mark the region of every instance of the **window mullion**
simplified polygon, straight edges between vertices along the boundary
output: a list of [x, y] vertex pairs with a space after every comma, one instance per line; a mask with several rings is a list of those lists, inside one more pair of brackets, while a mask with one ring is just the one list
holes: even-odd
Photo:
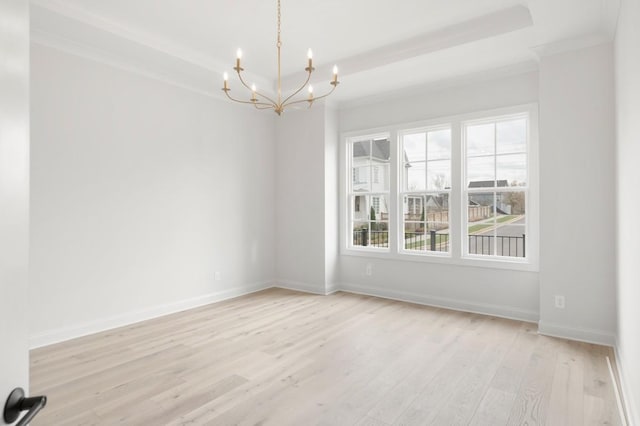
[[464, 151], [462, 133], [460, 122], [453, 122], [451, 130], [451, 190], [449, 200], [450, 204], [449, 211], [450, 242], [450, 248], [453, 259], [461, 259], [465, 244], [463, 236], [464, 234], [462, 226], [464, 220], [466, 222], [466, 216], [463, 211], [464, 207], [463, 197], [465, 197], [463, 187], [466, 177], [463, 176], [463, 157]]
[[389, 221], [388, 219], [389, 234], [388, 241], [390, 253], [399, 253], [398, 241], [399, 242], [398, 220], [401, 214], [398, 210], [399, 199], [401, 192], [399, 186], [401, 183], [398, 175], [400, 167], [397, 165], [403, 161], [399, 154], [398, 131], [392, 130], [389, 137], [390, 143], [390, 151], [389, 175], [390, 177], [388, 198], [389, 200]]

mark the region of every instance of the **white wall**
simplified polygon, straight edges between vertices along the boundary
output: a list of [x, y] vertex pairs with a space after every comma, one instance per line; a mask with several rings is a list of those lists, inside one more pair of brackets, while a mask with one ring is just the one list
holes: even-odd
[[325, 228], [326, 224], [325, 199], [325, 128], [325, 109], [323, 105], [315, 105], [312, 109], [286, 111], [277, 123], [277, 166], [276, 181], [277, 237], [276, 241], [277, 251], [277, 282], [280, 286], [323, 294], [326, 292], [327, 280]]
[[617, 353], [619, 357], [623, 385], [626, 397], [627, 409], [632, 424], [640, 424], [640, 366], [638, 362], [640, 358], [640, 310], [638, 306], [640, 299], [640, 223], [639, 219], [640, 201], [638, 186], [640, 179], [640, 55], [640, 2], [633, 0], [622, 0], [615, 46], [617, 133], [617, 242], [618, 316], [617, 320], [618, 330]]
[[[346, 255], [340, 257], [340, 273], [341, 285], [345, 288], [354, 291], [473, 311], [526, 319], [534, 321], [538, 319], [538, 273], [405, 261], [387, 260], [376, 258], [365, 258]], [[483, 81], [468, 85], [436, 91], [417, 93], [413, 96], [344, 109], [340, 113], [340, 132], [370, 129], [386, 125], [403, 123], [535, 102], [538, 96], [538, 76], [536, 72], [492, 81]], [[366, 276], [365, 271], [366, 263], [372, 263], [373, 276]]]
[[[542, 58], [540, 65], [540, 189], [541, 219], [540, 306], [540, 330], [545, 333], [612, 344], [615, 331], [615, 229], [614, 128], [613, 53], [611, 43], [589, 48]], [[557, 309], [554, 305], [554, 295], [565, 295], [566, 309]]]
[[28, 239], [29, 195], [29, 9], [27, 1], [0, 0], [0, 343], [0, 408], [4, 409], [6, 399], [14, 388], [21, 387], [28, 392], [29, 385], [28, 322], [27, 288], [28, 284]]
[[324, 186], [325, 218], [325, 280], [326, 286], [325, 291], [329, 293], [338, 289], [340, 280], [339, 273], [339, 174], [338, 166], [339, 162], [339, 132], [338, 111], [331, 108], [325, 108], [325, 118], [324, 135], [325, 139], [324, 176], [325, 182]]
[[[125, 71], [36, 44], [32, 44], [32, 154], [31, 283], [31, 332], [35, 346], [269, 286], [275, 275], [273, 246], [275, 239], [275, 116], [203, 96]], [[214, 281], [215, 271], [221, 272], [221, 280]]]

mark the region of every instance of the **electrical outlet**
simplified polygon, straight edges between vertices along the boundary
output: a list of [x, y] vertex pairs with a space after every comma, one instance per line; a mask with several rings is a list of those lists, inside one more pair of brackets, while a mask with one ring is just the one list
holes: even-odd
[[372, 272], [373, 266], [371, 263], [367, 263], [366, 266], [365, 270], [365, 274], [368, 276], [372, 276]]
[[216, 271], [214, 275], [214, 279], [217, 281], [220, 281], [221, 279], [221, 272], [217, 271]]
[[562, 295], [556, 295], [555, 298], [555, 307], [560, 309], [564, 309], [565, 307], [565, 297]]

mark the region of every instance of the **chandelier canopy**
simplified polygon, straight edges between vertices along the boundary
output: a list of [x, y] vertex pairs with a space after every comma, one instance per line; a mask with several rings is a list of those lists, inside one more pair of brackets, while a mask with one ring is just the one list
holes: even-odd
[[[247, 100], [238, 99], [231, 96], [228, 80], [228, 73], [224, 72], [224, 85], [222, 89], [230, 100], [241, 103], [253, 105], [257, 109], [270, 109], [275, 111], [279, 116], [288, 107], [295, 104], [308, 103], [309, 109], [314, 102], [330, 95], [336, 88], [339, 83], [337, 66], [333, 66], [333, 77], [330, 82], [331, 88], [328, 92], [320, 96], [314, 96], [313, 88], [309, 83], [314, 70], [311, 49], [308, 50], [308, 63], [305, 69], [307, 76], [306, 80], [298, 89], [288, 96], [283, 98], [281, 83], [281, 9], [280, 0], [277, 1], [277, 99], [273, 99], [258, 91], [254, 83], [250, 87], [243, 78], [242, 73], [244, 70], [241, 65], [242, 52], [239, 48], [237, 52], [236, 65], [233, 69], [237, 72], [240, 82], [247, 90], [251, 92], [251, 97]], [[306, 99], [294, 98], [306, 87], [308, 87], [308, 96]]]

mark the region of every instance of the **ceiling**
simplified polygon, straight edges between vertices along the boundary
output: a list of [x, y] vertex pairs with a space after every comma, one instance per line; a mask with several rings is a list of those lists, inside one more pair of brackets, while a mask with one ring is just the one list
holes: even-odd
[[[340, 102], [348, 102], [419, 85], [429, 85], [453, 79], [460, 79], [494, 69], [535, 69], [539, 56], [611, 40], [615, 29], [617, 5], [615, 0], [402, 0], [372, 2], [368, 0], [282, 0], [283, 82], [285, 87], [292, 88], [303, 79], [307, 48], [313, 48], [315, 71], [313, 82], [319, 92], [328, 85], [333, 64], [338, 64], [342, 83], [332, 98]], [[276, 0], [32, 0], [32, 33], [35, 41], [61, 48], [132, 69], [207, 93], [220, 93], [222, 71], [232, 71], [238, 46], [244, 51], [243, 65], [252, 81], [270, 90], [276, 85]], [[232, 89], [238, 84], [231, 78]]]

